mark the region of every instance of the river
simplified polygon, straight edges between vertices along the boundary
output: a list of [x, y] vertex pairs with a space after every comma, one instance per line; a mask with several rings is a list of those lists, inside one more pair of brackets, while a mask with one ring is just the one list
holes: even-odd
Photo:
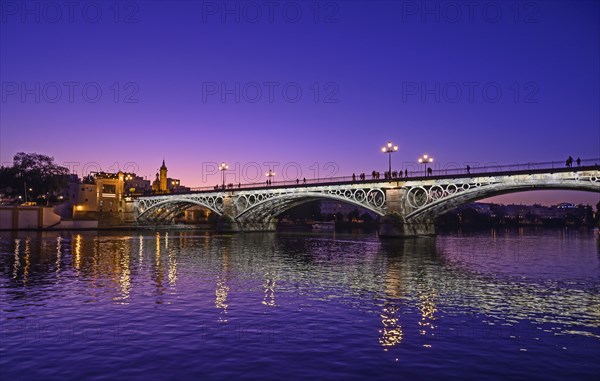
[[449, 234], [421, 238], [381, 240], [373, 233], [280, 233], [224, 234], [189, 231], [25, 232], [0, 234], [0, 379], [24, 380], [273, 379], [410, 379], [534, 380], [595, 379], [600, 375], [600, 241], [590, 230], [525, 230], [521, 229]]

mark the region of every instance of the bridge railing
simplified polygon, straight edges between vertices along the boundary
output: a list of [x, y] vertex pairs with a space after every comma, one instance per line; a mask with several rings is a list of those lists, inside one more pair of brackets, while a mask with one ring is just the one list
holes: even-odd
[[[250, 189], [272, 187], [287, 187], [335, 183], [354, 182], [360, 182], [394, 180], [422, 179], [428, 177], [479, 175], [489, 173], [514, 172], [532, 170], [559, 169], [563, 169], [567, 166], [565, 161], [549, 161], [547, 162], [527, 163], [500, 165], [492, 165], [468, 167], [451, 166], [441, 169], [432, 169], [431, 173], [427, 174], [423, 166], [419, 168], [420, 164], [414, 164], [418, 169], [398, 171], [395, 176], [390, 177], [385, 173], [374, 173], [364, 174], [357, 174], [350, 176], [346, 176], [324, 177], [309, 179], [304, 178], [291, 180], [273, 181], [268, 185], [266, 181], [262, 182], [246, 183], [226, 183], [224, 189], [222, 185], [199, 187], [191, 188], [189, 192], [203, 192], [229, 190]], [[600, 162], [600, 158], [587, 159], [572, 163], [572, 168], [591, 166], [597, 166]]]
[[[458, 167], [433, 170], [432, 176], [460, 175], [477, 174], [504, 172], [512, 172], [532, 170], [559, 169], [567, 168], [566, 161], [550, 161], [546, 162], [524, 163], [514, 164], [477, 166], [468, 168], [465, 166], [461, 168]], [[580, 160], [579, 165], [577, 162], [573, 162], [571, 166], [573, 168], [589, 166], [597, 166], [600, 162], [600, 158], [593, 159], [588, 159]], [[424, 175], [423, 171], [421, 171], [421, 175]]]

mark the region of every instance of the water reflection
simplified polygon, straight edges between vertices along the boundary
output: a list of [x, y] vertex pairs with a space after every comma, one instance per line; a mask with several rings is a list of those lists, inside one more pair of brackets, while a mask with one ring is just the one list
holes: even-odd
[[[8, 298], [52, 298], [58, 292], [80, 293], [85, 302], [139, 303], [143, 300], [167, 304], [194, 295], [209, 305], [214, 321], [229, 322], [238, 311], [277, 311], [292, 300], [308, 306], [322, 302], [359, 309], [372, 316], [372, 341], [386, 351], [402, 346], [413, 333], [424, 347], [433, 347], [449, 318], [480, 314], [484, 325], [513, 327], [524, 321], [534, 324], [550, 334], [574, 335], [600, 338], [600, 312], [598, 247], [596, 242], [571, 236], [561, 238], [533, 237], [519, 230], [512, 235], [495, 231], [488, 236], [480, 237], [452, 236], [382, 242], [375, 237], [335, 235], [335, 240], [328, 236], [263, 234], [222, 236], [190, 232], [139, 234], [132, 235], [79, 233], [67, 236], [53, 234], [25, 236], [2, 242], [2, 271], [8, 286], [21, 291], [8, 294]], [[18, 288], [22, 286], [37, 287], [35, 294]], [[57, 284], [65, 289], [54, 289], [46, 284]]]
[[25, 262], [23, 278], [23, 284], [27, 286], [29, 279], [29, 270], [31, 265], [30, 258], [30, 240], [28, 237], [25, 242], [25, 256], [24, 258]]
[[384, 288], [385, 303], [380, 314], [382, 327], [379, 331], [380, 335], [379, 342], [385, 351], [397, 345], [402, 341], [404, 333], [398, 317], [400, 309], [398, 305], [404, 293], [403, 276], [403, 270], [401, 260], [405, 250], [404, 246], [405, 242], [387, 242], [382, 245], [382, 253], [388, 261], [385, 267]]
[[81, 267], [82, 245], [82, 238], [81, 234], [76, 234], [73, 241], [75, 246], [73, 251], [75, 256], [73, 265], [74, 267], [77, 271], [77, 275], [79, 275], [79, 271]]
[[144, 254], [144, 237], [141, 235], [139, 235], [139, 242], [138, 259], [138, 263], [140, 267], [142, 266]]
[[13, 270], [13, 279], [17, 278], [20, 265], [20, 256], [19, 258], [20, 244], [21, 240], [19, 239], [15, 239], [14, 259]]
[[384, 307], [380, 316], [383, 327], [380, 331], [379, 343], [383, 346], [386, 352], [390, 347], [394, 347], [402, 341], [403, 333], [397, 314], [399, 310], [398, 306], [391, 304]]
[[[162, 262], [161, 257], [161, 234], [157, 231], [156, 236], [155, 255], [155, 259], [154, 264], [155, 268], [153, 272], [156, 291], [156, 295], [159, 296], [163, 295], [164, 291], [163, 281], [164, 279], [164, 271]], [[160, 299], [155, 302], [161, 304], [163, 299]]]
[[221, 252], [221, 258], [220, 269], [217, 275], [216, 281], [215, 300], [215, 307], [220, 310], [219, 318], [218, 321], [223, 323], [227, 322], [227, 308], [229, 307], [227, 299], [229, 294], [230, 289], [228, 285], [228, 277], [230, 268], [229, 255], [229, 243], [227, 240], [223, 245]]
[[117, 270], [120, 272], [119, 283], [120, 285], [121, 299], [125, 300], [129, 298], [131, 289], [131, 283], [130, 260], [130, 241], [128, 240], [124, 242], [126, 246], [119, 254], [121, 259], [120, 262], [120, 268]]
[[[435, 335], [434, 331], [435, 327], [433, 323], [435, 319], [434, 313], [438, 310], [436, 310], [435, 299], [436, 295], [434, 290], [428, 290], [419, 294], [419, 310], [421, 314], [421, 318], [418, 323], [420, 328], [419, 331], [420, 334], [426, 337]], [[428, 341], [423, 344], [424, 347], [431, 347], [431, 345]]]
[[262, 303], [263, 304], [267, 306], [274, 307], [275, 305], [275, 284], [276, 282], [274, 278], [268, 274], [266, 274], [266, 278], [263, 285], [264, 291], [264, 295]]
[[55, 269], [57, 280], [58, 281], [60, 277], [61, 264], [61, 260], [62, 252], [61, 254], [62, 246], [62, 239], [59, 235], [56, 239], [56, 254]]
[[174, 288], [176, 286], [177, 278], [177, 255], [176, 257], [177, 251], [174, 249], [168, 251], [168, 277], [169, 285]]

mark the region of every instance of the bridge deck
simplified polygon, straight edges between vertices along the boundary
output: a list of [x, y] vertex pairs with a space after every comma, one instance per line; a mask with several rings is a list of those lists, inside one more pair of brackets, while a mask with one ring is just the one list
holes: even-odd
[[[420, 176], [398, 177], [392, 179], [370, 178], [363, 180], [352, 180], [351, 176], [329, 178], [313, 179], [309, 180], [305, 183], [302, 181], [288, 181], [274, 182], [269, 186], [263, 183], [241, 184], [232, 188], [228, 187], [226, 189], [211, 187], [195, 188], [190, 191], [184, 192], [168, 193], [171, 194], [196, 194], [220, 192], [231, 192], [253, 190], [280, 189], [295, 188], [308, 188], [318, 186], [333, 186], [355, 184], [394, 183], [420, 181], [429, 180], [452, 179], [505, 176], [510, 175], [518, 175], [546, 174], [570, 172], [578, 172], [594, 170], [600, 170], [600, 164], [573, 167], [539, 168], [527, 168], [515, 170], [499, 170], [487, 172], [478, 172], [485, 167], [472, 168], [470, 173], [456, 173], [446, 174], [444, 170], [435, 171], [431, 176]], [[149, 197], [162, 194], [138, 194], [131, 197]]]

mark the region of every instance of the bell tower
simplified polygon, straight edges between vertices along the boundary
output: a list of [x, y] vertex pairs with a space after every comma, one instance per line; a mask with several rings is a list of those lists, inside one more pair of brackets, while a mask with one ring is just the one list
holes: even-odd
[[160, 192], [167, 192], [167, 167], [166, 167], [164, 159], [163, 160], [162, 165], [160, 168], [160, 173], [159, 182], [160, 180], [159, 186]]

